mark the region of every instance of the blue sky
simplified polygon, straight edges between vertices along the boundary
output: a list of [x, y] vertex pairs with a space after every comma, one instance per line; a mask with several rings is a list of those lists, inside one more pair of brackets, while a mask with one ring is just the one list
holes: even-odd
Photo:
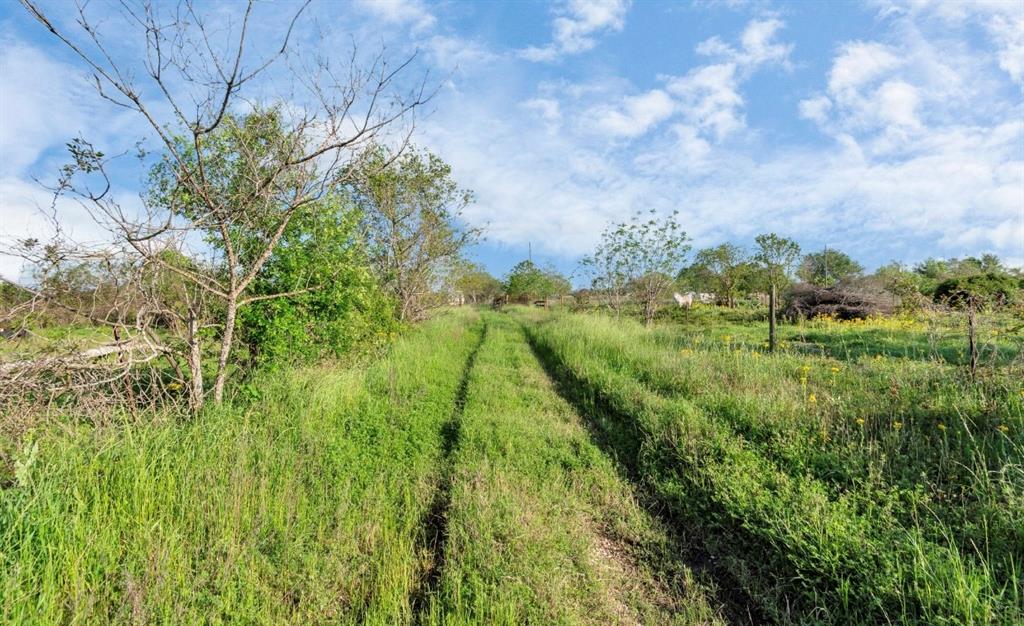
[[[452, 163], [456, 178], [478, 197], [465, 218], [486, 228], [487, 238], [472, 254], [499, 277], [532, 249], [534, 259], [570, 273], [610, 221], [624, 220], [637, 210], [677, 211], [696, 248], [728, 241], [749, 246], [757, 233], [772, 231], [796, 238], [805, 249], [841, 248], [871, 268], [895, 259], [912, 263], [931, 256], [958, 256], [994, 252], [1015, 265], [1024, 265], [1024, 8], [1022, 2], [730, 2], [431, 2], [397, 1], [316, 2], [304, 17], [300, 45], [310, 52], [343, 55], [350, 40], [367, 49], [384, 44], [395, 57], [419, 50], [415, 72], [429, 71], [439, 92], [417, 121], [414, 140]], [[103, 104], [85, 83], [82, 67], [14, 3], [0, 5], [0, 231], [18, 237], [43, 227], [32, 208], [47, 199], [32, 178], [53, 179], [64, 142], [79, 133], [112, 150], [134, 144], [145, 129]], [[293, 6], [283, 1], [257, 7], [266, 29], [272, 30]], [[138, 193], [139, 173], [125, 171], [117, 189], [127, 199]], [[69, 220], [83, 238], [91, 235], [88, 219], [66, 205]], [[116, 5], [95, 0], [89, 8], [117, 24]], [[130, 61], [133, 49], [129, 38], [115, 52]], [[216, 14], [229, 14], [237, 4], [207, 5]], [[44, 2], [67, 20], [66, 3]], [[14, 276], [18, 268], [0, 259], [0, 272]], [[311, 37], [314, 19], [327, 36]]]

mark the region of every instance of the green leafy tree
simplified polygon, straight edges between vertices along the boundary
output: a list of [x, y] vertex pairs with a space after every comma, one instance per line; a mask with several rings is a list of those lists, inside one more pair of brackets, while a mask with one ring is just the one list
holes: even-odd
[[774, 233], [758, 235], [755, 239], [757, 247], [754, 258], [764, 270], [767, 285], [780, 289], [790, 283], [790, 273], [800, 254], [800, 246], [794, 241], [785, 237], [781, 237]]
[[474, 304], [489, 301], [503, 293], [504, 289], [503, 284], [489, 273], [480, 265], [471, 263], [465, 263], [456, 269], [453, 287], [467, 298]]
[[[151, 265], [177, 276], [188, 286], [178, 294], [190, 294], [186, 310], [171, 310], [158, 300], [141, 307], [177, 317], [189, 331], [185, 337], [166, 338], [119, 314], [116, 328], [154, 355], [146, 364], [164, 357], [181, 381], [189, 383], [191, 407], [199, 410], [206, 397], [203, 362], [194, 356], [215, 349], [213, 401], [222, 402], [229, 372], [236, 370], [232, 357], [239, 311], [255, 302], [301, 295], [321, 287], [311, 284], [296, 291], [254, 294], [255, 283], [294, 220], [301, 220], [322, 199], [350, 182], [359, 171], [354, 165], [365, 148], [424, 101], [424, 90], [415, 86], [405, 94], [398, 84], [408, 63], [391, 67], [381, 56], [362, 66], [363, 55], [351, 54], [348, 68], [337, 66], [329, 56], [302, 56], [290, 42], [302, 27], [297, 21], [305, 6], [298, 7], [289, 19], [265, 21], [258, 29], [267, 46], [253, 46], [250, 39], [261, 9], [253, 3], [216, 7], [216, 21], [234, 25], [213, 40], [208, 14], [191, 4], [169, 12], [147, 5], [101, 16], [82, 5], [73, 21], [59, 19], [32, 0], [22, 0], [25, 10], [90, 72], [99, 96], [143, 124], [160, 151], [150, 182], [151, 192], [140, 208], [127, 209], [114, 197], [109, 169], [110, 158], [83, 138], [69, 143], [74, 163], [61, 170], [57, 192], [79, 199], [109, 237], [102, 245], [121, 255], [133, 281], [154, 273], [138, 271]], [[277, 95], [254, 91], [281, 57], [291, 61], [285, 69], [291, 92]], [[207, 245], [193, 248], [190, 255], [207, 257], [191, 266], [171, 262], [162, 254], [170, 248], [185, 251], [201, 237]], [[107, 50], [133, 35], [144, 45], [137, 55], [110, 55]], [[140, 164], [148, 170], [154, 161], [140, 149]], [[179, 374], [182, 357], [192, 373], [187, 378]], [[97, 252], [78, 245], [78, 257]], [[133, 293], [159, 293], [136, 285]]]
[[745, 274], [749, 270], [748, 255], [744, 249], [731, 243], [724, 243], [718, 246], [701, 250], [696, 255], [694, 265], [706, 278], [707, 282], [720, 300], [725, 302], [728, 307], [735, 307], [736, 299], [744, 280]]
[[805, 282], [824, 287], [829, 287], [837, 283], [862, 275], [863, 267], [845, 253], [834, 249], [827, 249], [821, 252], [808, 253], [804, 257], [797, 270], [798, 277]]
[[934, 296], [935, 301], [959, 308], [972, 308], [979, 309], [1005, 306], [1016, 301], [1020, 290], [1019, 281], [1008, 274], [993, 271], [947, 279], [937, 286]]
[[395, 297], [397, 318], [407, 321], [421, 318], [430, 300], [430, 296], [465, 249], [480, 238], [481, 230], [465, 225], [461, 220], [462, 212], [473, 200], [472, 192], [459, 187], [452, 175], [451, 167], [435, 154], [410, 148], [398, 156], [385, 147], [377, 147], [368, 154], [362, 168], [363, 174], [355, 186], [356, 200], [362, 211], [371, 261], [383, 286]]
[[997, 256], [993, 254], [985, 254], [979, 258], [975, 257], [943, 259], [930, 258], [916, 265], [913, 272], [920, 277], [920, 287], [922, 294], [934, 296], [939, 285], [950, 278], [960, 278], [984, 273], [1005, 274], [1021, 278], [1020, 271], [1005, 267]]
[[778, 290], [789, 283], [791, 270], [800, 254], [800, 247], [795, 241], [778, 235], [774, 233], [760, 234], [755, 239], [757, 249], [753, 259], [759, 264], [763, 271], [765, 280], [771, 291], [769, 314], [769, 340], [770, 350], [774, 352], [776, 344], [775, 326]]
[[605, 230], [595, 252], [583, 261], [592, 276], [594, 287], [609, 292], [609, 300], [617, 300], [616, 311], [621, 304], [621, 295], [627, 293], [640, 304], [645, 324], [650, 325], [662, 300], [678, 275], [690, 250], [689, 239], [678, 223], [678, 213], [659, 219], [653, 209], [647, 219], [639, 212], [628, 222], [613, 224]]
[[913, 311], [918, 309], [922, 306], [924, 297], [921, 292], [921, 288], [923, 280], [919, 274], [906, 268], [895, 261], [878, 269], [874, 275], [880, 282], [883, 289], [893, 297], [894, 304], [898, 301], [900, 308], [905, 311]]
[[509, 298], [514, 301], [525, 302], [532, 300], [543, 299], [564, 295], [571, 291], [571, 286], [568, 280], [555, 270], [551, 269], [546, 270], [542, 269], [529, 260], [524, 260], [516, 265], [509, 273], [505, 281], [504, 289]]

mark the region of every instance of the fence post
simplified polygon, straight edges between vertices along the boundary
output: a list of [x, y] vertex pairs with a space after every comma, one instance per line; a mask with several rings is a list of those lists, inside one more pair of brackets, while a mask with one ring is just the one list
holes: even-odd
[[974, 303], [972, 301], [968, 307], [968, 330], [969, 348], [970, 372], [972, 381], [975, 380], [978, 362], [978, 351], [976, 337], [976, 315]]
[[776, 301], [777, 297], [776, 292], [776, 287], [773, 283], [770, 290], [769, 301], [769, 351], [774, 353], [776, 349]]

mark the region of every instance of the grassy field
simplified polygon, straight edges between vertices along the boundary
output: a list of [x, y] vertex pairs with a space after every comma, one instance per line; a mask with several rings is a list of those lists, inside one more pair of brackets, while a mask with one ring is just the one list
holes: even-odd
[[0, 488], [0, 622], [15, 624], [171, 623], [660, 624], [780, 623], [835, 624], [1016, 624], [1024, 618], [1024, 367], [1011, 320], [987, 320], [984, 367], [973, 383], [962, 366], [962, 329], [951, 319], [897, 319], [848, 324], [827, 320], [783, 327], [784, 350], [767, 355], [757, 314], [707, 309], [668, 315], [652, 328], [602, 315], [513, 308], [504, 312], [453, 310], [411, 330], [381, 360], [363, 367], [298, 369], [258, 377], [236, 401], [189, 420], [163, 414], [100, 424], [68, 417], [37, 424], [6, 447], [17, 450]]
[[[598, 316], [543, 315], [521, 311], [531, 338], [556, 377], [566, 381], [582, 411], [600, 416], [609, 449], [634, 462], [652, 492], [682, 523], [702, 527], [708, 551], [720, 555], [724, 570], [768, 615], [781, 622], [848, 623], [1018, 623], [1022, 616], [1021, 567], [1024, 549], [1024, 399], [1020, 361], [985, 373], [984, 379], [970, 384], [963, 370], [940, 359], [895, 358], [882, 354], [832, 358], [848, 329], [837, 326], [821, 357], [795, 346], [779, 355], [765, 355], [752, 325], [665, 325], [649, 330], [633, 322]], [[886, 330], [883, 322], [878, 330], [856, 325], [851, 332]]]

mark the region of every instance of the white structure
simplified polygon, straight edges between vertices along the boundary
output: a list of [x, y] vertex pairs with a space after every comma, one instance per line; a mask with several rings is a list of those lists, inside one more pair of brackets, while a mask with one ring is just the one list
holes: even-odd
[[687, 309], [691, 308], [694, 300], [694, 296], [693, 292], [688, 292], [685, 296], [680, 294], [677, 292], [672, 295], [679, 306]]

